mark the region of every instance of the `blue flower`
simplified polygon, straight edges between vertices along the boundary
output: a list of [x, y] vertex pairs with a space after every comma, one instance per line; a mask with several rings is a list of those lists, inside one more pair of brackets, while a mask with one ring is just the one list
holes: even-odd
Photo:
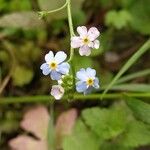
[[55, 56], [54, 55], [54, 54], [51, 50], [49, 53], [45, 55], [45, 60], [46, 62], [41, 65], [40, 68], [41, 69], [43, 74], [46, 75], [50, 74], [50, 76], [52, 79], [53, 80], [57, 80], [61, 79], [61, 76], [64, 75], [65, 75], [69, 73], [70, 65], [66, 62], [63, 61], [67, 58], [67, 55], [62, 51], [57, 52]]
[[82, 92], [85, 94], [87, 94], [91, 92], [93, 88], [98, 89], [99, 87], [99, 80], [96, 76], [95, 78], [96, 74], [96, 71], [93, 69], [89, 68], [85, 69], [84, 68], [80, 69], [76, 74], [76, 78], [77, 76], [78, 82], [76, 84], [76, 88], [77, 92], [81, 93]]

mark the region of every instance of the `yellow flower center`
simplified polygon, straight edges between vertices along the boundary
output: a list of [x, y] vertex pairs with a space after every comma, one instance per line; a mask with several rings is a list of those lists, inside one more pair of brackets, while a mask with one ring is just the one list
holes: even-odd
[[91, 78], [89, 78], [86, 82], [87, 85], [92, 86], [94, 84], [94, 80]]
[[53, 70], [55, 70], [57, 67], [57, 63], [55, 62], [51, 62], [49, 65], [49, 67]]
[[83, 39], [83, 43], [86, 44], [88, 44], [90, 42], [88, 38], [87, 37]]

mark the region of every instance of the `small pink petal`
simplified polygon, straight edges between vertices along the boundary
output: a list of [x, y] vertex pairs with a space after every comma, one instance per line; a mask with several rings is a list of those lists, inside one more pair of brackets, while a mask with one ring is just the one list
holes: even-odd
[[79, 26], [78, 28], [77, 26], [77, 31], [81, 38], [84, 37], [86, 37], [88, 33], [87, 30], [88, 29], [84, 26]]
[[51, 91], [51, 95], [55, 97], [54, 98], [57, 100], [59, 100], [63, 97], [65, 90], [64, 92], [64, 88], [60, 85], [53, 85]]
[[99, 48], [100, 44], [99, 40], [95, 40], [94, 43], [94, 48], [97, 49]]
[[30, 137], [25, 135], [20, 135], [22, 136], [19, 136], [9, 141], [9, 146], [14, 150], [48, 150], [47, 145], [48, 144], [44, 141], [39, 141], [34, 139]]
[[94, 43], [93, 42], [89, 42], [88, 47], [94, 48]]
[[82, 43], [82, 39], [80, 37], [74, 36], [76, 37], [72, 37], [71, 40], [71, 47], [73, 48], [77, 48], [81, 47]]
[[89, 56], [91, 53], [91, 49], [87, 46], [83, 45], [85, 46], [80, 47], [79, 52], [80, 55], [82, 56], [86, 55], [84, 56]]
[[74, 109], [71, 109], [62, 113], [58, 118], [57, 120], [55, 130], [56, 128], [56, 137], [59, 145], [60, 144], [61, 146], [61, 142], [63, 137], [72, 133], [72, 130], [76, 121], [77, 117], [77, 110], [73, 108]]
[[96, 27], [91, 27], [88, 32], [88, 36], [92, 42], [93, 41], [100, 35], [100, 33]]
[[49, 120], [50, 119], [49, 114], [46, 108], [47, 107], [42, 106], [38, 106], [36, 107], [31, 109], [26, 112], [21, 123], [21, 127], [27, 131], [32, 133], [37, 137], [40, 139], [45, 140], [47, 137], [48, 126]]

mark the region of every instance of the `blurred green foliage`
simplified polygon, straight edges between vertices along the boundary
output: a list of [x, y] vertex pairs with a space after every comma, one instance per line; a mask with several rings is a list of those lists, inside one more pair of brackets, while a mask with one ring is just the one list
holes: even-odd
[[[63, 49], [69, 56], [70, 40], [66, 9], [59, 12], [50, 14], [46, 19], [39, 20], [37, 12], [44, 10], [51, 10], [62, 6], [66, 2], [62, 0], [0, 0], [0, 87], [7, 77], [9, 77], [9, 72], [12, 71], [9, 82], [3, 90], [2, 96], [15, 96], [36, 95], [49, 94], [50, 89], [52, 82], [48, 77], [43, 77], [39, 68], [43, 61], [45, 54], [50, 50], [56, 52]], [[109, 84], [112, 79], [122, 66], [139, 47], [149, 38], [150, 32], [150, 0], [72, 0], [72, 8], [74, 28], [75, 31], [77, 26], [84, 25], [88, 27], [95, 26], [99, 29], [101, 33], [100, 40], [101, 44], [100, 49], [92, 51], [91, 57], [81, 57], [75, 49], [75, 56], [73, 62], [76, 71], [83, 67], [94, 67], [97, 71], [97, 76], [100, 77], [100, 83], [102, 88]], [[81, 113], [77, 121], [73, 132], [70, 136], [65, 138], [63, 142], [63, 150], [132, 150], [141, 146], [150, 145], [150, 127], [149, 129], [150, 104], [142, 98], [139, 100], [126, 96], [122, 99], [127, 102], [118, 102], [119, 98], [111, 102], [97, 103], [88, 101], [82, 104], [69, 104], [57, 106], [59, 111], [68, 107], [77, 107]], [[18, 126], [23, 113], [23, 108], [27, 106], [17, 104], [13, 105], [0, 107], [0, 150], [8, 150], [7, 144], [8, 140], [21, 132]], [[128, 80], [124, 80], [113, 87], [112, 90], [119, 91], [131, 91], [144, 93], [145, 91], [149, 92], [150, 87], [149, 84], [150, 79], [148, 72], [146, 75], [134, 76]], [[126, 74], [122, 79], [131, 74], [143, 70], [143, 71], [150, 67], [149, 61], [150, 57], [149, 52], [143, 56], [138, 61]]]

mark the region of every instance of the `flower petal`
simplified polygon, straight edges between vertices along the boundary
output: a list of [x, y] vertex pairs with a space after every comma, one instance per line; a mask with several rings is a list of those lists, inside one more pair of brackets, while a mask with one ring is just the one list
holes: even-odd
[[63, 62], [65, 63], [61, 63], [60, 66], [59, 64], [57, 69], [58, 71], [59, 72], [63, 74], [68, 74], [69, 72], [70, 66], [67, 62]]
[[79, 80], [76, 84], [76, 88], [77, 92], [85, 92], [87, 88], [87, 86], [86, 82], [80, 81]]
[[100, 44], [99, 40], [95, 40], [94, 42], [94, 46], [92, 46], [96, 49], [98, 49], [100, 45]]
[[22, 136], [19, 136], [9, 141], [9, 146], [14, 150], [48, 150], [47, 143], [46, 141], [42, 141], [36, 140], [30, 137], [31, 136], [24, 135], [20, 135]]
[[53, 85], [51, 91], [51, 95], [54, 96], [55, 99], [57, 100], [61, 99], [64, 94], [64, 88], [60, 85]]
[[49, 51], [49, 53], [45, 55], [45, 61], [48, 63], [54, 59], [54, 53], [51, 51]]
[[81, 56], [85, 56], [83, 55], [88, 56], [91, 54], [91, 49], [87, 46], [85, 45], [81, 47], [80, 46], [79, 53]]
[[66, 53], [62, 52], [64, 51], [61, 51], [57, 52], [55, 56], [55, 60], [58, 64], [64, 61], [67, 57]]
[[91, 27], [88, 32], [88, 36], [92, 42], [93, 41], [100, 35], [100, 33], [96, 27]]
[[74, 36], [76, 37], [72, 37], [71, 40], [71, 47], [74, 48], [78, 48], [82, 46], [82, 39], [80, 37]]
[[94, 42], [89, 42], [88, 47], [94, 48]]
[[48, 126], [49, 120], [50, 119], [49, 116], [47, 109], [43, 106], [38, 106], [36, 107], [31, 109], [26, 112], [21, 123], [21, 127], [27, 131], [32, 133], [38, 138], [42, 140], [45, 140], [47, 137]]
[[94, 88], [98, 89], [99, 87], [99, 79], [96, 77], [94, 81]]
[[95, 78], [96, 73], [95, 69], [89, 68], [88, 69], [87, 67], [86, 72], [89, 78]]
[[40, 69], [41, 69], [43, 74], [46, 75], [48, 75], [51, 71], [51, 69], [50, 69], [48, 64], [47, 63], [43, 63], [40, 67]]
[[86, 37], [88, 33], [87, 30], [88, 29], [84, 26], [79, 26], [78, 28], [77, 26], [77, 31], [81, 38]]
[[52, 70], [50, 74], [52, 80], [57, 80], [61, 79], [61, 74], [58, 72], [54, 70]]
[[81, 70], [77, 72], [76, 75], [77, 78], [82, 81], [86, 81], [88, 77], [86, 73], [86, 71], [83, 67], [82, 69], [79, 69]]
[[88, 87], [87, 89], [84, 93], [84, 95], [88, 94], [92, 92], [93, 88], [92, 86]]

